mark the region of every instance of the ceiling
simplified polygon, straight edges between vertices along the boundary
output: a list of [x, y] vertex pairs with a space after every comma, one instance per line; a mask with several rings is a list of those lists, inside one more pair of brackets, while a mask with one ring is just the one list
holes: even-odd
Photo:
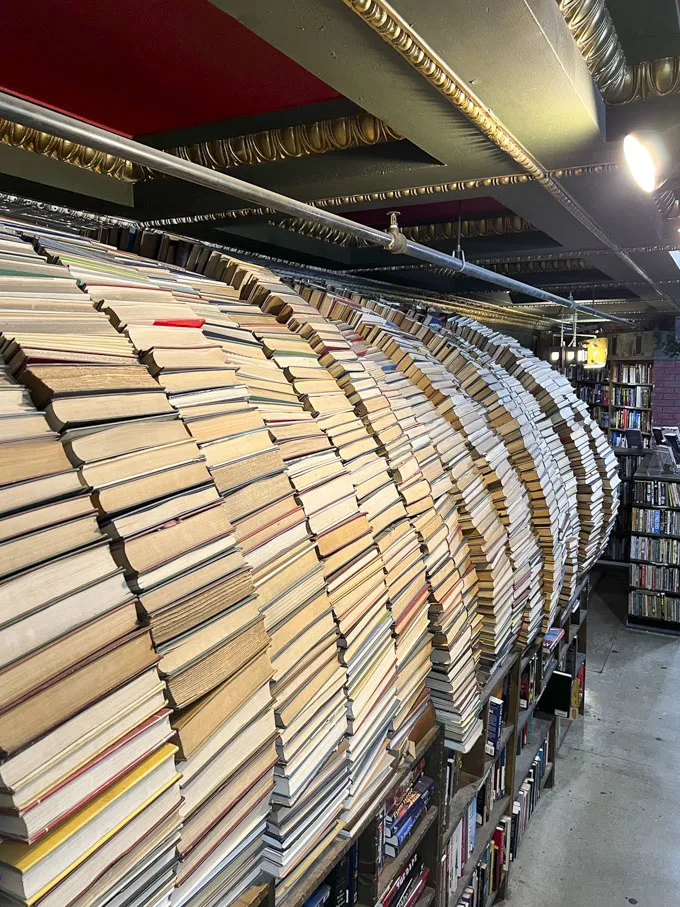
[[[621, 136], [634, 127], [680, 122], [680, 33], [677, 0], [509, 0], [493, 4], [465, 0], [276, 0], [120, 0], [115, 4], [84, 4], [74, 0], [5, 0], [0, 88], [372, 226], [386, 228], [394, 209], [407, 236], [451, 254], [459, 245], [467, 259], [562, 295], [566, 294], [647, 325], [680, 314], [680, 272], [668, 252], [678, 247], [680, 202], [673, 194], [642, 195], [622, 167]], [[463, 295], [488, 291], [488, 285], [348, 241], [347, 236], [249, 205], [233, 197], [154, 174], [130, 164], [0, 121], [0, 191], [89, 211], [161, 224], [178, 232], [249, 251], [412, 288]], [[555, 316], [559, 308], [529, 303], [528, 297], [502, 297], [524, 311]]]

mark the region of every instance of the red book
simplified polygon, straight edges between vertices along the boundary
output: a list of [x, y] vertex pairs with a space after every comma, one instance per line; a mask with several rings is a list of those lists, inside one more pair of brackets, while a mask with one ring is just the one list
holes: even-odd
[[179, 327], [184, 328], [201, 328], [205, 323], [205, 318], [196, 317], [194, 318], [160, 319], [154, 319], [153, 326]]

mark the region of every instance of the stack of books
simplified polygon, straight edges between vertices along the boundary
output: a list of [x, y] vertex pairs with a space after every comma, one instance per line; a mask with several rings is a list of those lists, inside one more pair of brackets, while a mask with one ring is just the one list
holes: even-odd
[[[379, 441], [423, 549], [430, 586], [430, 616], [435, 642], [443, 645], [445, 652], [433, 654], [433, 667], [428, 681], [440, 719], [445, 719], [451, 744], [470, 746], [481, 730], [481, 724], [477, 718], [479, 699], [470, 647], [471, 639], [466, 605], [472, 601], [476, 588], [476, 575], [470, 561], [469, 552], [460, 534], [454, 503], [450, 494], [452, 483], [445, 470], [437, 448], [423, 432], [422, 426], [430, 427], [428, 404], [379, 351], [368, 345], [347, 326], [343, 331], [359, 358], [351, 377], [342, 376], [349, 390], [358, 386], [370, 402], [361, 404], [364, 420]], [[312, 292], [310, 299], [326, 315], [333, 314], [359, 326], [362, 313], [343, 300]], [[416, 418], [406, 396], [415, 392], [422, 410]], [[454, 658], [450, 657], [449, 642], [457, 646]], [[397, 386], [402, 389], [403, 400], [395, 393]]]
[[[90, 304], [89, 327], [83, 327], [86, 363], [67, 367], [71, 374], [41, 385], [49, 400], [48, 412], [58, 419], [67, 452], [92, 490], [103, 528], [115, 539], [111, 550], [138, 596], [150, 628], [168, 698], [175, 711], [171, 720], [180, 744], [178, 767], [182, 774], [183, 820], [174, 898], [178, 904], [191, 903], [195, 896], [228, 890], [235, 897], [259, 874], [264, 830], [272, 785], [274, 719], [269, 690], [268, 640], [258, 608], [251, 572], [241, 554], [226, 509], [195, 440], [191, 438], [164, 389], [146, 368], [146, 362], [175, 351], [206, 347], [192, 311], [131, 266], [114, 260], [107, 249], [74, 247], [67, 238], [40, 235], [40, 249], [54, 261], [62, 262], [88, 291], [99, 312]], [[178, 371], [168, 387], [180, 390], [183, 401], [207, 398], [222, 379], [232, 388], [234, 369], [221, 368]], [[102, 349], [119, 358], [115, 366], [100, 356]], [[257, 677], [257, 689], [250, 688], [251, 677]]]
[[[389, 407], [340, 326], [324, 321], [313, 307], [307, 306], [303, 320], [299, 317], [289, 323], [306, 336], [324, 360], [337, 385], [346, 397], [347, 405], [341, 415], [319, 416], [319, 420], [339, 452], [353, 479], [360, 507], [365, 511], [383, 561], [396, 647], [398, 709], [390, 742], [390, 751], [396, 754], [403, 748], [410, 731], [427, 707], [426, 677], [429, 670], [431, 648], [427, 607], [429, 591], [425, 566], [416, 532], [407, 512], [408, 500], [400, 494], [397, 480], [393, 481], [385, 458], [380, 456], [377, 437], [371, 432], [369, 419], [364, 420], [356, 413], [369, 406], [376, 419], [379, 412], [386, 413]], [[377, 403], [382, 403], [382, 409], [375, 408]]]
[[[577, 484], [578, 532], [578, 561], [576, 572], [582, 572], [590, 567], [597, 555], [603, 519], [604, 491], [594, 452], [581, 415], [577, 415], [577, 408], [587, 413], [587, 409], [576, 400], [570, 383], [546, 363], [536, 358], [515, 341], [488, 329], [468, 327], [467, 333], [476, 343], [497, 357], [499, 362], [534, 396], [543, 413], [550, 421], [561, 442]], [[562, 598], [567, 601], [572, 591], [571, 577], [565, 577]]]
[[[538, 563], [540, 555], [530, 528], [528, 502], [500, 441], [490, 430], [482, 418], [474, 418], [475, 404], [460, 393], [446, 394], [441, 391], [450, 389], [452, 376], [428, 352], [420, 342], [393, 327], [383, 329], [383, 337], [391, 337], [390, 341], [383, 339], [382, 343], [390, 352], [391, 356], [428, 395], [432, 413], [436, 402], [442, 443], [448, 445], [452, 426], [464, 438], [467, 454], [472, 458], [488, 497], [487, 503], [489, 514], [484, 530], [485, 539], [496, 537], [505, 541], [502, 557], [487, 548], [487, 562], [494, 565], [492, 572], [497, 590], [503, 585], [497, 577], [500, 570], [512, 568], [512, 587], [507, 595], [497, 594], [493, 602], [494, 623], [483, 628], [482, 644], [492, 637], [493, 644], [487, 648], [485, 668], [490, 671], [497, 660], [507, 652], [519, 632], [522, 616], [532, 590], [532, 566], [534, 575], [534, 592], [538, 594]], [[467, 412], [474, 419], [473, 444], [461, 421]], [[481, 615], [489, 622], [489, 614], [485, 608]]]
[[[203, 333], [221, 344], [230, 364], [234, 365], [248, 397], [238, 410], [219, 419], [206, 435], [200, 419], [188, 422], [191, 432], [203, 434], [207, 451], [213, 447], [217, 456], [214, 469], [247, 561], [251, 563], [265, 624], [272, 642], [273, 693], [278, 732], [277, 748], [280, 755], [267, 831], [267, 868], [282, 880], [279, 890], [284, 890], [292, 871], [313, 847], [337, 832], [336, 821], [348, 792], [348, 765], [346, 747], [342, 742], [347, 731], [345, 673], [338, 661], [337, 632], [312, 522], [317, 527], [315, 503], [294, 493], [298, 475], [322, 474], [332, 452], [326, 438], [320, 434], [275, 358], [266, 358], [254, 332], [276, 323], [256, 308], [238, 300], [232, 290], [196, 280], [194, 286], [202, 298], [191, 306], [206, 318]], [[260, 461], [259, 473], [249, 482], [226, 482], [226, 469]]]
[[0, 837], [0, 891], [9, 904], [79, 905], [113, 897], [134, 901], [143, 892], [148, 905], [168, 905], [176, 863], [180, 795], [169, 716], [148, 629], [139, 628], [135, 598], [114, 558], [80, 474], [71, 464], [49, 420], [33, 401], [43, 397], [29, 375], [70, 355], [79, 361], [71, 330], [81, 331], [92, 306], [63, 268], [49, 266], [16, 233], [0, 227], [0, 349], [6, 365], [0, 370], [1, 450], [0, 536], [3, 552], [0, 571], [0, 751]]
[[254, 331], [270, 356], [284, 371], [301, 405], [312, 418], [306, 422], [302, 434], [313, 440], [319, 452], [312, 464], [293, 464], [292, 481], [305, 507], [322, 559], [328, 593], [340, 633], [339, 643], [341, 660], [346, 672], [348, 751], [350, 766], [350, 788], [343, 819], [349, 829], [363, 814], [390, 774], [392, 760], [385, 748], [396, 710], [396, 657], [383, 560], [366, 516], [360, 509], [352, 474], [333, 447], [329, 426], [339, 419], [352, 421], [352, 405], [323, 363], [323, 356], [294, 329], [296, 322], [279, 323], [304, 314], [309, 308], [302, 299], [276, 282], [272, 274], [265, 283], [259, 275], [251, 277], [241, 288], [241, 294], [270, 314], [271, 323]]
[[460, 326], [474, 342], [494, 356], [501, 365], [514, 375], [535, 398], [544, 414], [549, 417], [560, 438], [577, 482], [579, 534], [578, 572], [586, 571], [604, 548], [616, 518], [618, 477], [617, 462], [605, 436], [591, 418], [587, 407], [575, 397], [572, 386], [568, 380], [513, 339], [466, 319], [459, 319]]

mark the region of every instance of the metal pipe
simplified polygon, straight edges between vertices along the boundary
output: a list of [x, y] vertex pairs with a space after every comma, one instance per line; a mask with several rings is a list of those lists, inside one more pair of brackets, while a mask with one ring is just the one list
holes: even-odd
[[[335, 228], [366, 242], [387, 249], [394, 246], [394, 237], [387, 233], [244, 181], [230, 175], [213, 170], [140, 143], [128, 138], [4, 92], [0, 92], [0, 117], [125, 159], [173, 177], [229, 195], [238, 197], [257, 205], [267, 206], [294, 217], [301, 217], [323, 226]], [[581, 310], [580, 306], [567, 299], [466, 262], [460, 259], [408, 240], [399, 244], [399, 251], [410, 256], [501, 287], [539, 299], [552, 301], [571, 309]], [[599, 311], [600, 317], [630, 325], [628, 320]]]

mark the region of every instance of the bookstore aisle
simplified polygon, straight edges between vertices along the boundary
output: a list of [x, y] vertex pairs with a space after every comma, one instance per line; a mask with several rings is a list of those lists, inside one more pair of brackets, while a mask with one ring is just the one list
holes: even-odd
[[680, 839], [680, 789], [677, 783], [677, 766], [680, 755], [680, 714], [677, 707], [677, 686], [680, 679], [680, 641], [676, 638], [625, 629], [627, 572], [609, 571], [593, 576], [593, 592], [589, 607], [587, 718], [571, 727], [560, 750], [558, 781], [530, 823], [512, 873], [507, 904], [511, 907], [606, 907], [638, 903], [639, 907], [669, 907], [678, 903], [680, 863], [673, 851]]

